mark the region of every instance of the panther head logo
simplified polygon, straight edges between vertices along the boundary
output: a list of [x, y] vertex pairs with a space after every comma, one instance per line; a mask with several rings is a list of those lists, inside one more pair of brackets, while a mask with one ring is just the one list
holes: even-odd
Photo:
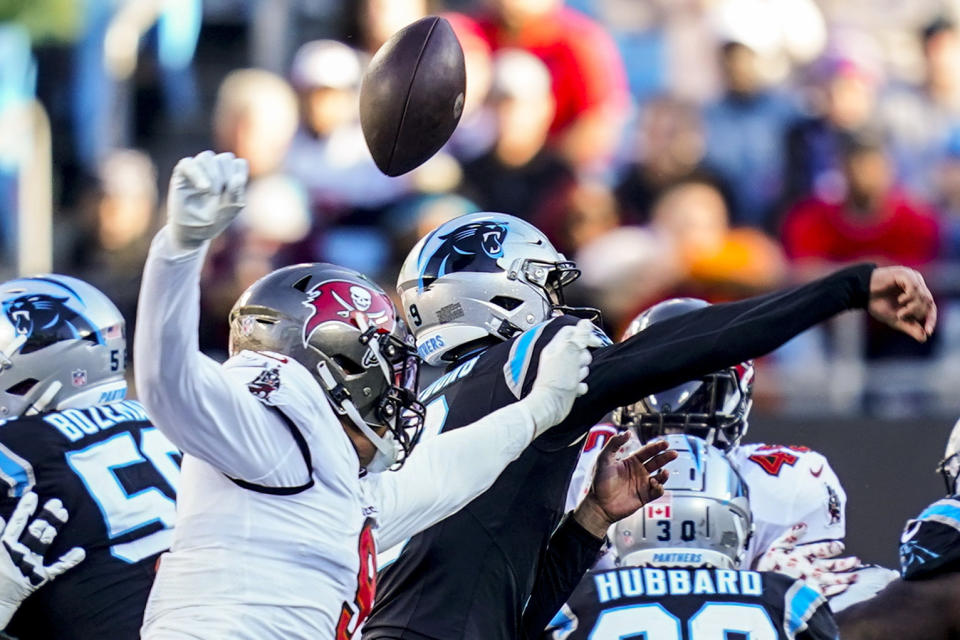
[[496, 261], [503, 256], [503, 243], [508, 231], [507, 223], [486, 221], [466, 224], [447, 234], [436, 236], [441, 242], [426, 260], [420, 271], [419, 287], [422, 289], [438, 278], [450, 273], [467, 271], [478, 272], [494, 272], [501, 270]]
[[3, 302], [3, 311], [12, 324], [18, 336], [24, 336], [26, 341], [20, 353], [28, 353], [63, 340], [74, 339], [87, 339], [99, 344], [98, 332], [89, 320], [66, 305], [68, 298], [41, 294], [28, 294]]

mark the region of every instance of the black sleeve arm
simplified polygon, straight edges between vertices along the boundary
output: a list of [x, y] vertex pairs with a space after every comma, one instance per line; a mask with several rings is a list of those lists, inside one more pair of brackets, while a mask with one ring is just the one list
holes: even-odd
[[768, 353], [809, 328], [845, 310], [866, 307], [869, 297], [869, 283], [875, 264], [861, 264], [840, 270], [826, 277], [798, 287], [740, 301], [714, 305], [679, 316], [668, 322], [656, 323], [623, 342], [596, 349], [587, 380], [588, 393], [578, 398], [567, 418], [538, 441], [548, 439], [549, 444], [564, 446], [580, 437], [608, 411], [637, 401], [641, 398], [713, 372]]
[[584, 575], [597, 561], [606, 539], [598, 539], [578, 524], [570, 512], [566, 514], [550, 538], [545, 557], [539, 565], [532, 592], [522, 615], [520, 639], [533, 640], [541, 637], [547, 626], [568, 599]]

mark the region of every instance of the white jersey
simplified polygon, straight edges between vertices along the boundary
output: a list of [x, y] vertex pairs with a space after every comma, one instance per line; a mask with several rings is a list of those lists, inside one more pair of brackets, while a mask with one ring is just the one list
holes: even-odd
[[[755, 528], [742, 568], [753, 568], [756, 560], [764, 554], [772, 543], [794, 525], [803, 521], [809, 527], [799, 543], [844, 539], [846, 494], [836, 475], [823, 455], [805, 447], [758, 444], [746, 444], [734, 448], [726, 455], [748, 486], [750, 504]], [[617, 427], [608, 423], [600, 423], [588, 433], [568, 490], [566, 510], [573, 509], [587, 492], [597, 458], [605, 442], [617, 432]]]
[[845, 535], [845, 516], [846, 494], [838, 478], [823, 455], [806, 447], [762, 444], [756, 443], [735, 447], [728, 452], [728, 458], [748, 486], [750, 505], [754, 520], [755, 530], [742, 566], [751, 569], [773, 542], [798, 523], [805, 523], [808, 528], [798, 544], [830, 540], [842, 540]]
[[140, 397], [157, 427], [184, 452], [175, 532], [171, 551], [163, 556], [145, 614], [142, 637], [150, 639], [195, 638], [344, 640], [355, 637], [374, 600], [376, 546], [389, 547], [450, 515], [488, 488], [506, 465], [520, 454], [533, 437], [534, 424], [523, 402], [508, 406], [472, 425], [421, 443], [400, 471], [368, 475], [361, 479], [358, 459], [351, 442], [317, 382], [304, 366], [279, 354], [242, 352], [221, 366], [198, 351], [199, 279], [204, 250], [177, 254], [164, 229], [154, 241], [144, 273], [135, 343], [136, 372]]

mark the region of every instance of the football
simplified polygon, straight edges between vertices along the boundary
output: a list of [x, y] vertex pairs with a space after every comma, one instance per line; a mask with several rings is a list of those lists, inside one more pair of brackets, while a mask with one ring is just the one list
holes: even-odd
[[394, 34], [375, 54], [363, 76], [360, 92], [360, 121], [366, 143], [378, 168], [387, 176], [398, 176], [416, 168], [436, 153], [448, 140], [457, 126], [462, 112], [465, 93], [465, 66], [462, 48], [449, 22], [440, 16], [429, 16], [413, 23]]

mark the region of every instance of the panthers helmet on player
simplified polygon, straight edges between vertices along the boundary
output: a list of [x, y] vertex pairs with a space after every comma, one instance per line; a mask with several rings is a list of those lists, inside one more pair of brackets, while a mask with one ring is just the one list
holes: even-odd
[[420, 356], [432, 366], [452, 361], [470, 351], [473, 345], [488, 346], [490, 341], [507, 340], [553, 316], [556, 311], [578, 311], [565, 306], [563, 288], [578, 278], [581, 271], [553, 247], [544, 234], [527, 222], [507, 214], [483, 212], [460, 216], [442, 225], [420, 240], [408, 255], [400, 271], [397, 288], [404, 312], [415, 335]]
[[[613, 421], [622, 428], [630, 427], [636, 430], [642, 442], [670, 433], [685, 433], [697, 436], [726, 451], [736, 445], [748, 431], [748, 418], [752, 403], [752, 391], [754, 379], [754, 368], [751, 360], [722, 370], [645, 397], [632, 405], [616, 409]], [[688, 312], [709, 306], [704, 300], [691, 298], [673, 298], [648, 308], [632, 321], [624, 335], [626, 339], [656, 323], [668, 321]]]
[[666, 467], [670, 472], [664, 496], [614, 525], [613, 540], [621, 566], [657, 565], [672, 566], [712, 566], [718, 568], [739, 568], [752, 533], [752, 521], [746, 485], [723, 454], [700, 438], [678, 434], [665, 436], [670, 448], [678, 453], [678, 457]]
[[87, 283], [72, 277], [52, 274], [11, 280], [0, 285], [0, 303], [3, 312], [0, 318], [0, 419], [91, 405], [123, 399], [126, 393], [125, 368], [125, 321], [115, 305], [100, 291]]
[[957, 482], [960, 475], [960, 419], [954, 425], [948, 439], [944, 457], [938, 464], [937, 469], [944, 479], [947, 493], [949, 497], [957, 494]]
[[258, 280], [239, 297], [230, 314], [230, 354], [234, 355], [243, 350], [275, 352], [292, 358], [307, 368], [319, 382], [332, 406], [375, 445], [377, 454], [367, 471], [380, 471], [403, 462], [417, 440], [423, 421], [424, 409], [416, 399], [419, 365], [411, 336], [387, 294], [368, 278], [352, 270], [326, 263], [309, 263], [282, 268]]

